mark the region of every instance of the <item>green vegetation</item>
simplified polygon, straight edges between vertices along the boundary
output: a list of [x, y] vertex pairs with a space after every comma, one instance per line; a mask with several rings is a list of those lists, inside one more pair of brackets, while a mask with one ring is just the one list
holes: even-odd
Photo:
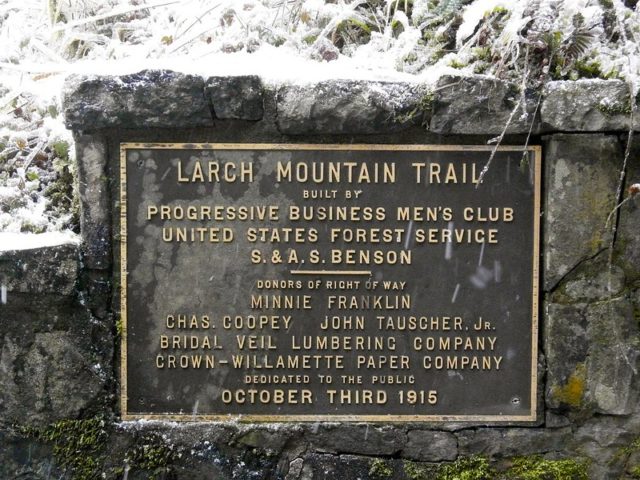
[[403, 114], [399, 114], [395, 116], [395, 122], [401, 123], [410, 122], [414, 120], [421, 119], [421, 126], [428, 127], [427, 123], [429, 118], [429, 113], [433, 110], [434, 96], [433, 92], [430, 90], [423, 95], [415, 108], [408, 112]]
[[435, 467], [405, 461], [404, 467], [405, 473], [410, 480], [588, 480], [587, 468], [589, 464], [585, 461], [579, 461], [574, 459], [548, 460], [539, 456], [519, 457], [512, 459], [511, 467], [504, 471], [499, 471], [493, 468], [486, 457], [478, 456], [462, 457], [451, 463]]
[[150, 472], [150, 479], [158, 478], [162, 474], [167, 473], [171, 470], [171, 466], [182, 454], [179, 449], [175, 449], [168, 445], [160, 435], [152, 434], [144, 437], [131, 448], [125, 455], [125, 462], [130, 469]]
[[379, 459], [375, 459], [372, 463], [369, 472], [369, 477], [376, 479], [383, 479], [388, 478], [392, 475], [393, 471], [391, 467], [383, 460]]
[[109, 421], [101, 416], [82, 420], [61, 420], [43, 428], [18, 426], [16, 430], [25, 438], [31, 438], [52, 446], [53, 457], [57, 466], [73, 480], [120, 479], [125, 469], [121, 465], [126, 465], [129, 471], [146, 471], [146, 478], [153, 479], [161, 478], [165, 474], [171, 472], [173, 464], [183, 456], [183, 449], [174, 447], [158, 434], [148, 434], [134, 440], [132, 445], [117, 452], [110, 451], [113, 430], [109, 427]]
[[73, 480], [90, 480], [102, 478], [102, 466], [105, 460], [104, 449], [109, 435], [106, 429], [105, 419], [97, 418], [83, 420], [62, 420], [41, 429], [30, 427], [24, 427], [19, 429], [23, 435], [53, 445], [53, 455], [56, 462], [63, 471], [70, 473]]
[[586, 462], [580, 462], [572, 459], [556, 460], [546, 460], [540, 457], [528, 457], [518, 458], [513, 461], [513, 465], [509, 471], [509, 478], [516, 480], [589, 480]]
[[[622, 449], [617, 456], [618, 457], [623, 456], [627, 458], [635, 453], [640, 452], [640, 437], [637, 437], [630, 445]], [[640, 464], [632, 465], [627, 466], [629, 472], [634, 479], [640, 479]]]
[[438, 466], [431, 466], [413, 462], [404, 462], [404, 472], [410, 480], [491, 480], [495, 478], [496, 473], [491, 467], [487, 458], [479, 456], [472, 456], [458, 459], [454, 462], [445, 464]]
[[405, 461], [403, 464], [403, 469], [405, 474], [409, 480], [433, 480], [439, 467], [435, 466], [431, 466], [409, 461]]
[[602, 113], [606, 116], [610, 117], [618, 115], [630, 115], [632, 110], [630, 100], [625, 102], [616, 102], [612, 103], [602, 102], [599, 103], [596, 108]]
[[478, 456], [472, 456], [465, 458], [461, 458], [450, 464], [443, 465], [439, 470], [437, 476], [437, 480], [490, 480], [495, 478], [495, 472], [490, 466], [487, 458]]

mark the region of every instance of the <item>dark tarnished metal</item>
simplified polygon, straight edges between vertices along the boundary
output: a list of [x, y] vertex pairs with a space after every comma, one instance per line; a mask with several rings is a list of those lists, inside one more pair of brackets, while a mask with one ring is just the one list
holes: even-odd
[[540, 150], [530, 146], [523, 162], [522, 147], [500, 147], [482, 184], [475, 183], [490, 154], [490, 147], [395, 145], [138, 144], [121, 145], [122, 388], [122, 418], [223, 419], [239, 416], [250, 421], [445, 421], [530, 422], [536, 419], [537, 316]]

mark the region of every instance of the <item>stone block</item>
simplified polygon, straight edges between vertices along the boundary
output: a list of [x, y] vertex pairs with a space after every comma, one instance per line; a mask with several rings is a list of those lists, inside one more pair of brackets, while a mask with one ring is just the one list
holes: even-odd
[[214, 125], [209, 104], [204, 91], [204, 81], [201, 77], [164, 70], [145, 70], [138, 73], [120, 76], [72, 76], [67, 79], [63, 91], [63, 107], [66, 125], [70, 130], [86, 132], [109, 127], [136, 128], [156, 127], [169, 128], [209, 127]]
[[589, 339], [587, 333], [587, 322], [584, 312], [585, 304], [567, 305], [547, 304], [545, 309], [544, 326], [544, 346], [547, 363], [546, 390], [546, 405], [551, 408], [568, 407], [577, 409], [582, 406], [586, 391], [585, 366], [589, 345]]
[[395, 132], [407, 128], [422, 118], [425, 100], [428, 96], [425, 88], [414, 84], [395, 82], [337, 80], [301, 85], [284, 85], [277, 90], [277, 126], [280, 132], [287, 135], [308, 134], [344, 134], [351, 135]]
[[205, 91], [209, 97], [213, 106], [216, 119], [234, 119], [256, 121], [262, 119], [264, 114], [263, 95], [263, 86], [260, 77], [253, 75], [246, 75], [242, 76], [225, 76], [211, 77], [206, 80]]
[[583, 268], [570, 278], [566, 282], [563, 287], [563, 292], [571, 301], [592, 302], [606, 299], [621, 293], [625, 286], [625, 275], [622, 269], [612, 264], [610, 269], [607, 262], [608, 256], [602, 254], [597, 262], [590, 262], [589, 268]]
[[44, 480], [54, 478], [63, 478], [63, 474], [59, 470], [54, 463], [51, 446], [46, 446], [22, 437], [14, 431], [1, 429], [0, 427], [0, 478], [5, 479], [38, 480]]
[[249, 447], [266, 449], [273, 452], [281, 452], [285, 445], [288, 439], [289, 433], [286, 429], [272, 429], [256, 427], [240, 435], [237, 441], [241, 444]]
[[304, 458], [293, 461], [285, 480], [309, 480], [342, 479], [399, 480], [408, 478], [405, 474], [402, 462], [396, 459], [374, 459], [351, 455], [338, 455], [308, 454]]
[[401, 453], [402, 457], [418, 461], [434, 462], [455, 460], [458, 454], [457, 447], [457, 439], [453, 433], [428, 430], [413, 430], [408, 432], [407, 437], [407, 442]]
[[593, 256], [607, 246], [610, 238], [609, 231], [604, 229], [607, 217], [616, 204], [616, 195], [619, 173], [622, 163], [622, 148], [616, 136], [558, 134], [546, 138], [546, 195], [543, 220], [544, 224], [544, 288], [549, 291], [569, 272], [581, 262]]
[[586, 317], [588, 324], [589, 349], [587, 364], [587, 381], [588, 399], [594, 406], [598, 413], [613, 415], [627, 415], [632, 413], [638, 402], [640, 386], [640, 351], [637, 343], [640, 336], [640, 328], [635, 317], [632, 301], [627, 295], [617, 299], [591, 305], [586, 309]]
[[35, 334], [33, 342], [27, 350], [17, 339], [5, 334], [0, 351], [0, 410], [2, 418], [12, 422], [24, 424], [45, 424], [59, 419], [76, 417], [101, 393], [104, 383], [104, 379], [89, 358], [87, 351], [78, 346], [73, 336], [66, 332], [44, 332]]
[[406, 434], [396, 428], [364, 425], [346, 425], [328, 425], [319, 427], [317, 431], [308, 435], [307, 439], [315, 450], [321, 452], [343, 453], [369, 455], [393, 455], [402, 450], [406, 442]]
[[632, 102], [627, 84], [620, 80], [582, 79], [575, 81], [560, 81], [550, 82], [544, 87], [543, 100], [541, 106], [541, 119], [544, 129], [549, 130], [569, 132], [595, 132], [629, 130]]
[[[79, 245], [75, 243], [64, 243], [64, 244], [31, 249], [0, 251], [0, 282], [7, 290], [7, 304], [10, 305], [13, 301], [12, 294], [25, 294], [38, 295], [51, 294], [67, 296], [74, 296], [74, 288], [78, 278], [79, 262]], [[0, 311], [4, 308], [0, 303]]]
[[[435, 133], [448, 134], [498, 135], [503, 131], [520, 99], [519, 87], [514, 84], [491, 78], [479, 76], [468, 77], [445, 75], [438, 80], [433, 95], [433, 110], [429, 130]], [[514, 114], [507, 130], [507, 134], [526, 133], [530, 131], [532, 122], [534, 122], [533, 131], [537, 132], [537, 121], [534, 117], [535, 109], [538, 99], [534, 93], [526, 91], [523, 103]]]
[[[630, 282], [640, 280], [640, 194], [637, 194], [620, 206], [617, 228], [616, 247], [616, 260], [624, 269], [628, 279]], [[640, 183], [640, 142], [637, 135], [632, 138], [634, 143], [629, 157], [625, 189], [623, 193], [623, 200], [629, 198], [629, 187], [634, 184]], [[626, 134], [623, 139], [626, 141]]]
[[480, 455], [496, 458], [542, 454], [550, 452], [563, 451], [567, 441], [571, 435], [571, 428], [555, 429], [534, 429], [530, 428], [490, 429], [465, 430], [457, 433], [459, 453], [461, 456]]
[[640, 432], [640, 416], [636, 415], [624, 417], [605, 416], [596, 416], [588, 420], [583, 424], [578, 426], [566, 445], [568, 451], [575, 451], [591, 460], [589, 471], [589, 478], [600, 480], [619, 479], [624, 470], [625, 449], [629, 448]]
[[109, 196], [109, 188], [106, 171], [107, 157], [107, 150], [106, 143], [100, 136], [76, 136], [76, 154], [79, 183], [81, 233], [83, 241], [83, 261], [85, 266], [90, 269], [110, 269], [112, 256], [111, 247], [111, 218]]

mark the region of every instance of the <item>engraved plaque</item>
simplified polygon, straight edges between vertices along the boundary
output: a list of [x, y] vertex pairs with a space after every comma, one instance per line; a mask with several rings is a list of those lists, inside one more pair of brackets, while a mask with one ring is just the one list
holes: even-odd
[[432, 421], [533, 422], [536, 417], [540, 147], [501, 147], [480, 183], [481, 172], [491, 154], [491, 146], [241, 144], [121, 144], [121, 308], [122, 328], [121, 406], [123, 419], [209, 420], [239, 418], [249, 421]]

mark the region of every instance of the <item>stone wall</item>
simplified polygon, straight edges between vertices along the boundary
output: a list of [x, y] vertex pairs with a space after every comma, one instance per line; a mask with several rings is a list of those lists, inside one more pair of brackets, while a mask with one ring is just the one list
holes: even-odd
[[[619, 201], [618, 187], [629, 129], [640, 130], [637, 100], [631, 100], [624, 82], [592, 80], [548, 83], [542, 95], [524, 91], [526, 112], [511, 113], [520, 93], [516, 86], [481, 77], [442, 77], [435, 87], [418, 84], [338, 80], [308, 85], [272, 85], [252, 76], [203, 78], [163, 70], [119, 77], [70, 77], [65, 88], [65, 118], [76, 137], [83, 243], [0, 253], [0, 283], [7, 288], [6, 303], [0, 306], [0, 478], [83, 478], [272, 479], [369, 478], [373, 479], [532, 478], [640, 479], [640, 235], [640, 199], [628, 201], [612, 219], [616, 230], [604, 227], [609, 214]], [[540, 347], [542, 418], [536, 427], [451, 424], [285, 424], [120, 422], [118, 416], [118, 301], [117, 234], [118, 144], [125, 141], [482, 144], [508, 126], [503, 144], [521, 145], [531, 133], [530, 143], [543, 145], [544, 177]], [[632, 146], [624, 188], [640, 179], [640, 146]]]

